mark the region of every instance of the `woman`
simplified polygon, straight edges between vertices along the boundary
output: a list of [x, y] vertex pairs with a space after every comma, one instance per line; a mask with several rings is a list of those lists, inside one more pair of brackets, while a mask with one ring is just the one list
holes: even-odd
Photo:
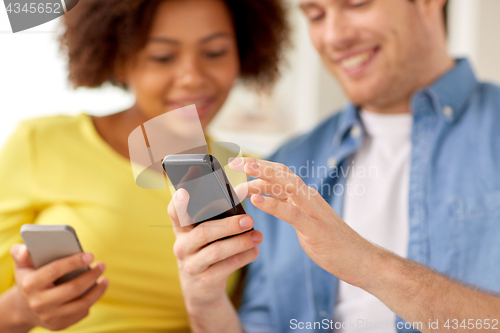
[[[98, 87], [105, 83], [111, 83], [129, 90], [135, 95], [136, 102], [130, 109], [103, 117], [94, 117], [84, 114], [74, 117], [57, 116], [23, 122], [4, 148], [0, 158], [0, 308], [0, 332], [41, 332], [64, 329], [69, 332], [188, 332], [189, 326], [180, 286], [176, 259], [172, 252], [175, 237], [166, 211], [171, 194], [166, 190], [143, 189], [135, 184], [128, 154], [128, 135], [136, 128], [148, 120], [185, 105], [196, 104], [202, 128], [206, 128], [221, 107], [237, 78], [261, 85], [269, 84], [277, 77], [279, 61], [287, 30], [279, 0], [105, 0], [89, 0], [81, 2], [61, 20], [65, 28], [60, 40], [63, 51], [67, 54], [70, 80], [74, 87]], [[24, 223], [47, 224], [68, 224], [74, 227], [87, 255], [77, 255], [56, 261], [39, 269], [34, 269], [24, 245], [14, 245], [20, 242], [19, 229]], [[55, 277], [91, 262], [95, 258], [90, 271], [71, 281], [58, 286], [51, 284]], [[237, 273], [228, 279], [227, 292], [234, 297], [238, 277]], [[77, 296], [92, 285], [91, 290], [82, 297]]]

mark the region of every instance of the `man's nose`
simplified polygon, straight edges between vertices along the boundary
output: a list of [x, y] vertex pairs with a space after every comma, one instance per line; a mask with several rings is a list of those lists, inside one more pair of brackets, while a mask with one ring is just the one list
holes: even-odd
[[349, 18], [345, 14], [332, 11], [326, 15], [322, 42], [326, 48], [335, 51], [341, 51], [347, 49], [356, 43], [358, 36], [357, 30]]

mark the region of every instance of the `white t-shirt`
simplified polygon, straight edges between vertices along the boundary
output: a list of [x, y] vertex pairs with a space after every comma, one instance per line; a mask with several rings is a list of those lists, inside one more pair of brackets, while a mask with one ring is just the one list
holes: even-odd
[[[409, 232], [408, 217], [408, 201], [412, 118], [411, 114], [382, 115], [362, 110], [360, 114], [362, 123], [367, 131], [360, 148], [349, 164], [350, 170], [347, 178], [343, 217], [348, 224], [365, 239], [406, 258]], [[361, 289], [340, 281], [338, 299], [334, 319], [343, 324], [343, 328], [335, 332], [395, 332], [395, 314], [376, 297]]]

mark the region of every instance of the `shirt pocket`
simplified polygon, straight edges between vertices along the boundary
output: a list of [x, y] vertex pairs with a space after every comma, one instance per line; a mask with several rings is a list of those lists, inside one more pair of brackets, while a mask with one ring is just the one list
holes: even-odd
[[496, 291], [500, 291], [500, 267], [498, 264], [500, 261], [500, 190], [475, 195], [456, 198], [453, 202], [451, 211], [453, 220], [452, 226], [457, 228], [453, 233], [458, 238], [454, 241], [457, 247], [458, 258], [457, 277], [462, 280], [487, 289]]
[[500, 191], [495, 191], [474, 196], [462, 198], [458, 198], [454, 200], [452, 210], [454, 218], [459, 220], [463, 219], [474, 218], [486, 217], [491, 215], [500, 214]]

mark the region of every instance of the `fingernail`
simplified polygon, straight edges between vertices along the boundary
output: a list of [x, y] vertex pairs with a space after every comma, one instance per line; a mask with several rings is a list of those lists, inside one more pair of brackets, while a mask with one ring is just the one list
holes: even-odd
[[253, 201], [257, 203], [263, 203], [265, 200], [263, 196], [259, 195], [253, 195]]
[[249, 216], [245, 216], [239, 220], [239, 223], [242, 228], [248, 228], [252, 226], [252, 220]]
[[21, 245], [19, 244], [15, 244], [13, 250], [13, 252], [12, 250], [14, 256], [17, 257], [20, 255], [21, 255]]
[[251, 237], [254, 243], [255, 241], [256, 243], [260, 241], [261, 237], [259, 233], [255, 232], [254, 231], [251, 235]]
[[251, 163], [250, 166], [251, 169], [255, 169], [254, 170], [259, 168], [259, 164], [257, 163]]
[[229, 163], [230, 163], [234, 165], [240, 165], [242, 163], [243, 159], [241, 158], [235, 158], [231, 157], [230, 159], [229, 157]]
[[102, 284], [105, 286], [107, 286], [109, 282], [110, 281], [106, 278], [101, 276], [101, 278], [100, 276], [97, 280], [97, 283]]
[[92, 262], [94, 258], [93, 254], [91, 253], [85, 253], [82, 257], [84, 264], [88, 264]]
[[101, 263], [98, 264], [99, 269], [102, 273], [103, 272], [105, 271], [105, 264], [101, 262]]
[[180, 201], [180, 203], [184, 202], [186, 198], [185, 197], [185, 193], [184, 195], [183, 191], [178, 191], [177, 194], [177, 199], [179, 203]]

